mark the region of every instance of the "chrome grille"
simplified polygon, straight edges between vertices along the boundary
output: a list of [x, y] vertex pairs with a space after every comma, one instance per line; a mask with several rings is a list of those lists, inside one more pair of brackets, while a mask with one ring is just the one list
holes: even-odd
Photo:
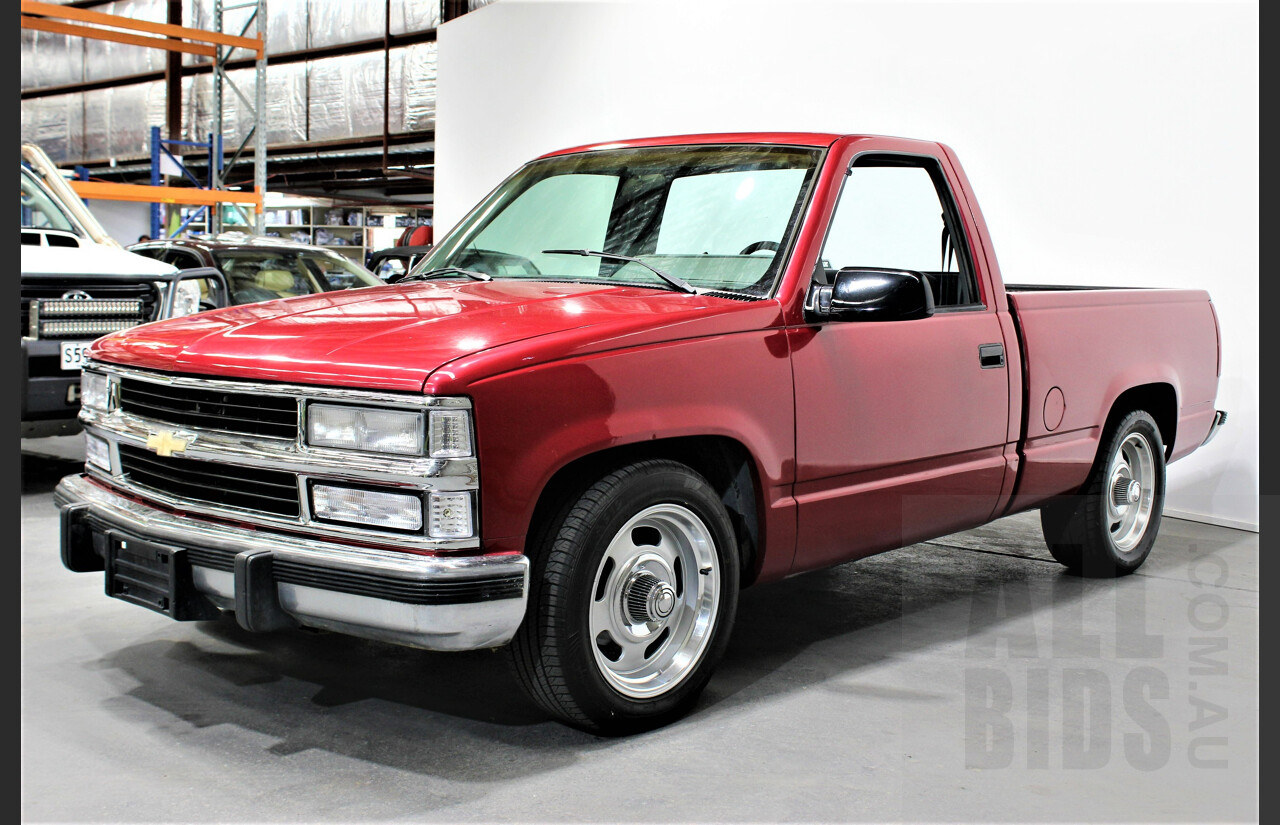
[[[380, 543], [433, 550], [467, 550], [479, 547], [479, 536], [451, 539], [387, 532], [365, 525], [315, 521], [308, 517], [307, 504], [298, 488], [303, 477], [359, 486], [394, 487], [412, 491], [477, 491], [478, 459], [474, 456], [444, 459], [307, 447], [298, 436], [300, 403], [333, 402], [405, 409], [472, 409], [469, 398], [440, 397], [336, 387], [196, 376], [140, 369], [94, 360], [86, 369], [108, 376], [110, 410], [82, 407], [79, 417], [86, 431], [108, 441], [113, 461], [110, 471], [88, 464], [86, 472], [105, 484], [193, 516], [228, 519], [330, 539], [337, 537], [367, 542], [375, 535]], [[172, 456], [157, 456], [167, 441], [174, 448], [179, 440], [187, 444]], [[151, 449], [143, 446], [154, 437], [161, 439]]]
[[297, 478], [293, 473], [174, 457], [161, 457], [144, 449], [120, 443], [119, 450], [121, 469], [132, 484], [164, 494], [190, 500], [295, 518], [300, 516]]
[[297, 433], [298, 420], [296, 399], [282, 396], [270, 396], [152, 382], [125, 376], [120, 383], [120, 405], [122, 410], [140, 417], [181, 427], [294, 440]]

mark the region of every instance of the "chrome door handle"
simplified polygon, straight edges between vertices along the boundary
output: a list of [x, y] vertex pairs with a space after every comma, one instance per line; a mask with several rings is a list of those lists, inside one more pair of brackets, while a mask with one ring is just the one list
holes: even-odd
[[996, 343], [994, 344], [984, 344], [979, 346], [979, 355], [980, 365], [982, 369], [1004, 368], [1005, 364], [1005, 359], [1004, 348], [1002, 344]]

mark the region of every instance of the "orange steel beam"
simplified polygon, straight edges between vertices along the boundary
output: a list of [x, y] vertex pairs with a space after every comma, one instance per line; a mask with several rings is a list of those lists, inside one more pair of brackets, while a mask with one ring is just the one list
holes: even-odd
[[190, 205], [214, 205], [222, 203], [233, 203], [255, 206], [255, 212], [262, 212], [262, 197], [256, 190], [252, 193], [246, 192], [179, 187], [126, 184], [110, 182], [70, 180], [71, 188], [82, 198], [109, 200]]
[[181, 41], [138, 35], [98, 28], [71, 24], [40, 18], [24, 16], [20, 17], [22, 28], [123, 43], [172, 51], [215, 57], [216, 51], [214, 46], [198, 44], [189, 44]]
[[[261, 36], [251, 38], [162, 23], [136, 20], [106, 13], [28, 0], [21, 0], [22, 27], [55, 31], [32, 25], [36, 20], [25, 15], [34, 15], [108, 26], [204, 43], [244, 48], [256, 52], [260, 58], [265, 50]], [[78, 31], [56, 31], [61, 33], [74, 34], [102, 39], [115, 39], [104, 34], [121, 34], [90, 27], [76, 27]], [[176, 47], [173, 41], [159, 38], [140, 38], [146, 42], [134, 44], [179, 51], [187, 51]], [[210, 48], [209, 55], [214, 53]], [[191, 52], [202, 54], [207, 52]]]

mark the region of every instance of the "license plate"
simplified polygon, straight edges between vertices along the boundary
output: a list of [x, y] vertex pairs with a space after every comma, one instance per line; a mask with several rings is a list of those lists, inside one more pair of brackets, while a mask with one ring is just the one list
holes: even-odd
[[61, 342], [61, 350], [60, 367], [64, 370], [80, 370], [88, 363], [87, 352], [93, 342]]

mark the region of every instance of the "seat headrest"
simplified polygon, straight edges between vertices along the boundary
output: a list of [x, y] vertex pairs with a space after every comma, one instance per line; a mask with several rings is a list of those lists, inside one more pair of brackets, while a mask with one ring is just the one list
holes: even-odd
[[256, 274], [255, 283], [259, 287], [276, 292], [292, 290], [294, 286], [294, 274], [288, 270], [274, 269], [262, 269]]

